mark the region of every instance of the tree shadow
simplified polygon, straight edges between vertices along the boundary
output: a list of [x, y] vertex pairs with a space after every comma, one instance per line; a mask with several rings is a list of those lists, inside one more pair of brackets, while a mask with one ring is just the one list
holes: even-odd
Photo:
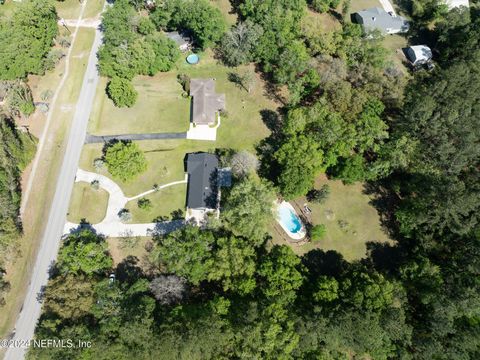
[[395, 211], [398, 205], [399, 200], [397, 195], [386, 186], [381, 183], [375, 183], [365, 183], [364, 186], [363, 193], [372, 197], [369, 203], [376, 209], [379, 216], [382, 229], [390, 238], [395, 239], [399, 237], [399, 232], [398, 223], [395, 217]]
[[139, 259], [135, 256], [129, 255], [120, 263], [118, 265], [115, 272], [116, 277], [120, 282], [124, 282], [132, 284], [138, 280], [139, 278], [143, 277], [143, 271], [138, 265]]
[[277, 133], [281, 132], [283, 125], [283, 121], [278, 112], [268, 109], [262, 109], [264, 110], [260, 110], [260, 113], [262, 120], [269, 130], [273, 133]]
[[314, 249], [303, 255], [302, 259], [302, 263], [308, 270], [310, 278], [316, 278], [321, 275], [337, 277], [341, 275], [345, 270], [348, 264], [340, 253], [332, 250], [324, 251], [320, 249]]
[[386, 243], [372, 242], [367, 242], [366, 246], [367, 250], [367, 259], [364, 263], [371, 263], [377, 271], [382, 272], [387, 272], [392, 273], [396, 271], [402, 262], [403, 257], [401, 249], [399, 246]]

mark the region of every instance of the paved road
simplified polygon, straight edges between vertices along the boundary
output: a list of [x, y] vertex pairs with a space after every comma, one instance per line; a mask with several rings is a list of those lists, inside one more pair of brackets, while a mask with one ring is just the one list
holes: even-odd
[[[48, 282], [48, 271], [51, 265], [56, 259], [64, 227], [75, 176], [79, 162], [81, 150], [85, 140], [87, 125], [92, 106], [99, 77], [97, 70], [97, 60], [96, 55], [102, 40], [102, 33], [96, 29], [96, 33], [75, 112], [62, 165], [57, 182], [56, 191], [54, 196], [45, 230], [37, 257], [26, 297], [20, 314], [16, 323], [14, 340], [29, 340], [33, 338], [35, 327], [41, 313], [41, 303], [37, 300], [37, 296]], [[5, 356], [5, 360], [20, 360], [24, 358], [26, 352], [26, 348], [9, 348]]]
[[174, 139], [183, 139], [187, 138], [187, 133], [151, 133], [147, 134], [132, 134], [112, 135], [98, 136], [87, 134], [85, 141], [85, 143], [105, 143], [114, 140], [129, 140], [133, 141], [148, 140]]

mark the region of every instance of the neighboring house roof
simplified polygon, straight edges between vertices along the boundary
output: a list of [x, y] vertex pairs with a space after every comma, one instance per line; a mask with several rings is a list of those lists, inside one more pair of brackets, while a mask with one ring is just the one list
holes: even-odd
[[167, 32], [166, 35], [169, 39], [173, 40], [179, 47], [183, 47], [190, 44], [190, 39], [176, 31], [172, 32]]
[[215, 94], [215, 81], [212, 79], [192, 79], [190, 82], [190, 94], [193, 98], [193, 103], [192, 122], [196, 124], [205, 125], [215, 124], [215, 115], [217, 111], [225, 109], [225, 94]]
[[456, 8], [462, 6], [469, 7], [469, 0], [445, 0], [445, 3], [448, 7], [450, 9]]
[[187, 203], [187, 207], [193, 209], [215, 209], [217, 200], [217, 171], [219, 163], [217, 158], [215, 155], [207, 153], [190, 153], [187, 157], [188, 188]]
[[364, 27], [367, 30], [379, 29], [381, 31], [385, 33], [406, 32], [409, 28], [409, 24], [407, 20], [400, 16], [391, 15], [383, 9], [376, 7], [374, 8], [366, 9], [359, 12], [355, 14], [357, 19]]
[[432, 52], [430, 48], [428, 46], [424, 45], [414, 45], [416, 46], [412, 46], [407, 49], [407, 56], [409, 60], [410, 60], [412, 64], [424, 63], [432, 59]]

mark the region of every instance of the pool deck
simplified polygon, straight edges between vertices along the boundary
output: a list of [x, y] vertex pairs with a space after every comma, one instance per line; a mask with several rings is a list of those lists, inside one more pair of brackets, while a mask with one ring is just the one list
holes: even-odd
[[301, 224], [301, 229], [296, 233], [294, 233], [290, 232], [280, 220], [278, 216], [276, 216], [276, 220], [277, 222], [288, 236], [293, 240], [296, 241], [300, 241], [304, 239], [306, 235], [306, 229], [301, 218], [298, 214], [295, 209], [289, 202], [283, 201], [281, 203], [275, 202], [275, 214], [277, 211], [277, 207], [281, 206], [286, 207], [292, 211], [298, 218]]

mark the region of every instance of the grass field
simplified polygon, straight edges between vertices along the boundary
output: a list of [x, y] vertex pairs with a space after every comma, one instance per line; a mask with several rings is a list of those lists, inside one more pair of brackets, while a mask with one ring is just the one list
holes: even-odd
[[79, 224], [83, 218], [84, 219], [91, 224], [95, 224], [101, 222], [105, 216], [108, 203], [109, 195], [105, 190], [101, 189], [96, 190], [91, 187], [91, 184], [83, 182], [77, 182], [74, 186], [67, 216], [68, 221]]
[[127, 204], [126, 208], [130, 210], [132, 215], [132, 223], [149, 223], [160, 217], [166, 217], [170, 219], [172, 218], [171, 213], [180, 209], [183, 213], [185, 211], [186, 203], [186, 191], [187, 187], [186, 184], [179, 184], [158, 191], [144, 197], [151, 200], [152, 207], [148, 210], [140, 209], [137, 204], [138, 199], [132, 201]]
[[[319, 242], [306, 244], [301, 246], [291, 245], [298, 254], [303, 254], [313, 249], [318, 248], [325, 250], [335, 250], [342, 254], [349, 261], [364, 258], [366, 254], [366, 243], [371, 242], [391, 242], [387, 235], [382, 229], [378, 213], [374, 207], [370, 204], [371, 198], [363, 192], [363, 184], [345, 185], [340, 181], [331, 181], [323, 177], [317, 180], [316, 188], [320, 188], [324, 184], [328, 184], [331, 192], [326, 202], [320, 205], [308, 203], [312, 211], [311, 220], [313, 225], [324, 224], [327, 230], [325, 238]], [[297, 209], [302, 207], [306, 200], [302, 197], [292, 202]], [[273, 231], [274, 243], [288, 243], [279, 236], [278, 232]]]
[[146, 270], [144, 266], [145, 262], [144, 260], [148, 253], [145, 248], [147, 243], [152, 241], [150, 237], [137, 237], [135, 238], [126, 240], [123, 238], [107, 238], [108, 248], [114, 262], [114, 266], [116, 266], [120, 263], [126, 258], [130, 256], [136, 257], [139, 261], [138, 265]]
[[233, 25], [235, 24], [237, 20], [237, 16], [236, 14], [232, 12], [232, 6], [230, 1], [228, 0], [211, 0], [212, 4], [219, 8], [223, 15], [228, 25]]
[[181, 97], [182, 89], [174, 74], [165, 73], [152, 77], [137, 77], [132, 81], [139, 94], [136, 104], [130, 108], [116, 108], [105, 92], [107, 79], [102, 78], [97, 89], [94, 107], [89, 125], [89, 132], [98, 135], [114, 135], [130, 133], [169, 132], [183, 132], [188, 131], [190, 115], [190, 99]]
[[[141, 174], [130, 182], [123, 182], [112, 177], [108, 172], [106, 168], [101, 171], [101, 173], [113, 179], [120, 185], [126, 196], [131, 197], [152, 189], [154, 184], [165, 184], [170, 182], [183, 180], [185, 175], [184, 168], [184, 159], [186, 154], [190, 152], [201, 151], [213, 151], [215, 146], [214, 143], [188, 140], [167, 140], [161, 141], [154, 140], [137, 142], [145, 154], [148, 164], [147, 171]], [[102, 151], [102, 145], [98, 144], [89, 144], [84, 146], [80, 162], [80, 167], [85, 170], [95, 172], [93, 165], [93, 159], [101, 157]], [[167, 170], [167, 174], [162, 174], [164, 166]]]
[[350, 13], [354, 13], [362, 10], [374, 7], [377, 7], [382, 8], [381, 4], [380, 4], [379, 0], [355, 0], [351, 1], [350, 9]]
[[182, 73], [188, 74], [192, 78], [216, 78], [216, 92], [226, 94], [226, 104], [228, 116], [222, 119], [222, 123], [217, 134], [216, 147], [228, 147], [238, 149], [246, 148], [252, 150], [259, 141], [269, 135], [270, 131], [262, 121], [261, 110], [274, 110], [278, 107], [275, 102], [267, 97], [264, 83], [257, 73], [255, 83], [250, 93], [236, 85], [229, 80], [229, 73], [236, 71], [240, 72], [254, 69], [243, 66], [236, 70], [223, 66], [214, 58], [211, 52], [200, 54], [201, 59], [200, 64], [193, 66], [187, 64], [184, 58], [179, 61], [176, 69], [166, 73], [160, 73], [153, 77], [136, 77], [134, 81], [135, 87], [139, 94], [137, 102], [132, 108], [116, 108], [104, 92], [107, 80], [103, 79], [99, 85], [89, 128], [90, 134], [103, 135], [115, 135], [133, 133], [164, 132], [182, 132], [188, 130], [190, 115], [190, 100], [182, 97], [182, 89], [177, 80], [177, 74]]
[[328, 32], [341, 29], [341, 23], [332, 15], [327, 12], [322, 14], [311, 10], [312, 9], [307, 9], [306, 14], [302, 22], [302, 27], [311, 27], [320, 31], [324, 32]]
[[[189, 99], [182, 98], [182, 90], [177, 81], [177, 74], [186, 73], [192, 78], [216, 78], [216, 92], [226, 94], [227, 116], [222, 118], [222, 124], [217, 131], [217, 142], [185, 140], [164, 140], [142, 141], [138, 143], [145, 153], [148, 163], [148, 170], [128, 183], [114, 179], [121, 187], [127, 196], [134, 196], [142, 192], [152, 189], [154, 184], [163, 184], [184, 179], [184, 158], [187, 153], [199, 151], [213, 151], [217, 148], [247, 149], [254, 152], [257, 144], [271, 133], [264, 123], [261, 114], [261, 110], [276, 110], [277, 104], [267, 96], [264, 83], [257, 74], [250, 93], [229, 81], [229, 73], [235, 70], [223, 66], [215, 60], [211, 52], [201, 54], [201, 63], [195, 66], [188, 65], [183, 58], [175, 70], [152, 77], [137, 77], [133, 82], [139, 94], [138, 103], [130, 109], [117, 109], [105, 94], [106, 79], [99, 85], [93, 112], [89, 126], [89, 133], [103, 135], [115, 135], [123, 133], [171, 132], [187, 130], [190, 113]], [[102, 156], [102, 144], [87, 144], [83, 149], [80, 165], [82, 169], [95, 172], [93, 160]], [[142, 221], [151, 221], [151, 216], [168, 215], [172, 209], [168, 209], [162, 214], [137, 214]], [[162, 176], [160, 171], [163, 167], [167, 167], [167, 174]], [[245, 66], [236, 71], [254, 70]], [[176, 198], [184, 198], [184, 194], [176, 194]], [[105, 168], [102, 174], [110, 176]]]
[[[62, 1], [56, 1], [55, 5], [57, 9], [58, 17], [66, 19], [77, 19], [80, 13], [81, 3], [79, 0], [66, 0]], [[94, 17], [99, 14], [103, 7], [105, 0], [83, 0], [87, 2], [86, 7], [83, 16], [84, 19]]]

